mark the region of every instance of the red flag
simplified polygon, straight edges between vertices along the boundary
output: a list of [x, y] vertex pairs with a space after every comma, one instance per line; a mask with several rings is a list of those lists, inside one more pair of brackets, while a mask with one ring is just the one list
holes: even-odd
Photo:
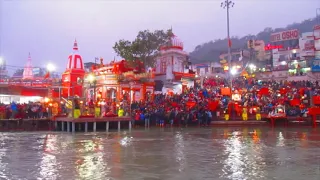
[[232, 46], [232, 42], [229, 38], [228, 40], [228, 47], [231, 47]]
[[190, 108], [194, 107], [196, 104], [197, 103], [189, 101], [186, 103], [186, 107], [187, 106]]
[[50, 73], [48, 72], [47, 72], [44, 77], [44, 79], [46, 79], [50, 77]]
[[281, 88], [280, 90], [280, 94], [283, 95], [287, 93], [287, 89], [285, 88]]
[[211, 111], [215, 111], [217, 108], [219, 104], [218, 101], [209, 101], [208, 106], [208, 107]]
[[290, 101], [291, 106], [295, 106], [300, 105], [301, 102], [300, 99], [294, 99]]
[[269, 95], [269, 89], [265, 87], [263, 88], [261, 88], [258, 93], [261, 95]]
[[171, 105], [173, 107], [178, 107], [178, 103], [174, 102], [172, 102]]

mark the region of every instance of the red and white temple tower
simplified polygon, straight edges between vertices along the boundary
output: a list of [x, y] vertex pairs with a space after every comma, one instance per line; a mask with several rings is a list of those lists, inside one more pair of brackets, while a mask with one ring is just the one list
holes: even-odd
[[74, 42], [73, 52], [70, 56], [69, 54], [68, 60], [67, 67], [65, 71], [62, 75], [62, 96], [65, 97], [72, 97], [77, 96], [82, 97], [83, 95], [83, 86], [82, 84], [84, 79], [85, 73], [84, 67], [81, 55], [79, 55], [78, 50], [78, 45], [76, 39]]
[[170, 40], [167, 45], [160, 48], [160, 55], [156, 59], [156, 65], [155, 76], [156, 84], [160, 82], [163, 86], [162, 91], [164, 94], [169, 92], [178, 94], [182, 93], [185, 88], [189, 88], [194, 86], [194, 82], [195, 74], [191, 72], [189, 66], [188, 57], [188, 53], [183, 50], [183, 45], [182, 41], [180, 41], [178, 37], [173, 34]]
[[23, 75], [23, 79], [33, 79], [33, 69], [31, 59], [31, 55], [29, 51], [28, 60], [27, 58], [27, 63], [24, 68]]

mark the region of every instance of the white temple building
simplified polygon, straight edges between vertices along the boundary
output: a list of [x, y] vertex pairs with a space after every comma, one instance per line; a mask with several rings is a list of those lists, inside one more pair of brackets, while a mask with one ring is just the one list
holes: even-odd
[[194, 86], [194, 82], [195, 74], [190, 71], [188, 59], [188, 53], [183, 50], [183, 44], [174, 34], [166, 46], [161, 47], [160, 51], [160, 55], [156, 58], [155, 77], [155, 82], [162, 85], [162, 90], [156, 89], [159, 94], [159, 92], [166, 93], [171, 92], [175, 94], [179, 94], [183, 92], [185, 88], [189, 88]]

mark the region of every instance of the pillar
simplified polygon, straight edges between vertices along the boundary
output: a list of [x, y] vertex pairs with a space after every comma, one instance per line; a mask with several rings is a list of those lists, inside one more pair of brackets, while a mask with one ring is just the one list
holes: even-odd
[[56, 132], [58, 129], [58, 122], [56, 120], [54, 123], [55, 128], [54, 126]]
[[67, 122], [67, 132], [70, 132], [70, 122]]
[[88, 132], [88, 122], [85, 122], [85, 132]]
[[121, 93], [120, 90], [120, 86], [119, 84], [116, 88], [116, 99], [119, 100], [120, 100], [121, 96], [120, 98], [121, 94], [120, 96]]
[[145, 95], [146, 97], [146, 84], [144, 83], [143, 82], [142, 87], [140, 91], [141, 95], [139, 96], [141, 96], [141, 100], [144, 102], [146, 99]]
[[122, 122], [118, 121], [118, 131], [122, 130], [121, 129], [121, 123]]
[[94, 122], [93, 125], [93, 132], [96, 132], [96, 122]]
[[155, 100], [154, 99], [154, 95], [155, 96], [154, 92], [155, 90], [153, 85], [151, 93], [151, 101]]
[[109, 121], [107, 121], [106, 124], [106, 132], [110, 131], [109, 130]]
[[75, 122], [72, 122], [72, 133], [76, 132], [75, 131]]
[[132, 127], [132, 123], [130, 119], [129, 124], [129, 131], [131, 131]]
[[61, 121], [61, 131], [65, 131], [65, 122], [63, 121]]

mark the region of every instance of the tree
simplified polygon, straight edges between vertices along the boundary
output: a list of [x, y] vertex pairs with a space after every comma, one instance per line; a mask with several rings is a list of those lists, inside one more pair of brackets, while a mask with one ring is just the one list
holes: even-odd
[[134, 41], [130, 41], [122, 39], [115, 43], [114, 47], [113, 48], [116, 53], [120, 56], [133, 64], [138, 60], [142, 61], [146, 67], [147, 66], [153, 67], [155, 62], [155, 56], [157, 56], [159, 52], [160, 47], [165, 44], [169, 42], [170, 38], [173, 34], [171, 29], [166, 31], [161, 30], [157, 30], [153, 32], [151, 32], [148, 30], [140, 31]]

